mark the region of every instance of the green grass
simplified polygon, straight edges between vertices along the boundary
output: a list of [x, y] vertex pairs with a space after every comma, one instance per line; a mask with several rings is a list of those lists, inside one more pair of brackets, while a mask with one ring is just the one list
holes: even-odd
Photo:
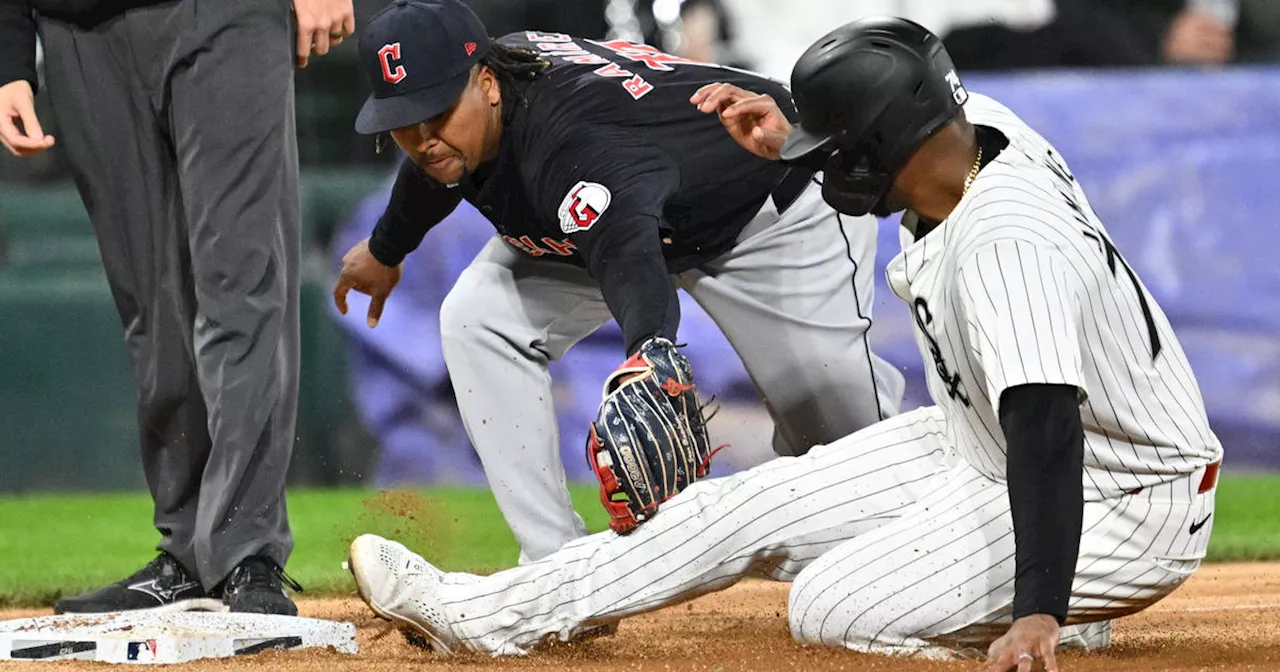
[[[448, 569], [487, 572], [515, 565], [519, 549], [488, 490], [451, 488], [426, 491], [376, 491], [360, 489], [290, 491], [288, 502], [296, 545], [287, 570], [313, 594], [350, 592], [350, 577], [341, 567], [350, 540], [365, 531], [398, 539]], [[56, 494], [0, 498], [0, 606], [48, 605], [61, 595], [78, 593], [124, 577], [153, 558], [159, 537], [151, 525], [151, 501], [146, 493]], [[607, 528], [607, 517], [598, 502], [598, 489], [587, 486], [572, 487], [575, 505], [593, 531]]]
[[[519, 550], [487, 489], [443, 489], [383, 492], [351, 489], [343, 490], [302, 490], [289, 493], [289, 507], [297, 545], [287, 570], [313, 594], [349, 593], [350, 578], [341, 568], [348, 542], [360, 533], [371, 532], [399, 539], [446, 569], [488, 572], [514, 565]], [[82, 591], [123, 577], [151, 559], [158, 536], [150, 526], [151, 502], [144, 493], [120, 494], [53, 494], [0, 498], [0, 606], [46, 605], [60, 595]], [[1280, 476], [1225, 474], [1218, 492], [1210, 559], [1214, 561], [1280, 559]], [[592, 530], [605, 529], [607, 521], [594, 486], [573, 486], [574, 502]]]
[[1210, 561], [1274, 560], [1280, 559], [1280, 476], [1260, 474], [1224, 474], [1220, 481], [1215, 503], [1215, 518], [1210, 545]]

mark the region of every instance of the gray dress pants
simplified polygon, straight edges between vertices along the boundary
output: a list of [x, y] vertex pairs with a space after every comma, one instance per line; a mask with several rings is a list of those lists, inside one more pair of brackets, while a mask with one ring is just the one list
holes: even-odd
[[89, 28], [40, 17], [47, 84], [59, 130], [58, 137], [95, 230], [107, 276], [124, 329], [127, 351], [138, 388], [138, 419], [143, 467], [155, 505], [154, 522], [162, 536], [159, 548], [171, 554], [211, 590], [246, 556], [264, 553], [283, 565], [293, 547], [283, 492], [295, 434], [298, 383], [300, 215], [293, 87], [293, 20], [286, 0], [177, 0], [130, 10]]

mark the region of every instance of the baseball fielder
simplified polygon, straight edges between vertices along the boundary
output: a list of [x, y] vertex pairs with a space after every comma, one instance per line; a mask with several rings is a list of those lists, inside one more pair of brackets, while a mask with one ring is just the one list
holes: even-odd
[[1111, 619], [1137, 612], [1166, 596], [1198, 568], [1209, 543], [1221, 446], [1209, 428], [1196, 381], [1165, 315], [1113, 244], [1064, 160], [1050, 144], [999, 103], [965, 90], [939, 40], [918, 25], [898, 19], [869, 19], [848, 24], [818, 41], [797, 63], [791, 80], [802, 126], [793, 130], [772, 100], [729, 85], [709, 86], [693, 98], [704, 111], [717, 110], [731, 134], [756, 154], [823, 163], [825, 199], [850, 214], [905, 210], [901, 253], [887, 268], [892, 288], [912, 309], [934, 405], [898, 416], [796, 457], [780, 458], [732, 477], [700, 481], [668, 501], [654, 519], [627, 537], [606, 532], [575, 541], [543, 560], [485, 577], [440, 571], [397, 543], [366, 535], [353, 542], [349, 562], [360, 592], [375, 612], [426, 634], [440, 650], [525, 653], [546, 637], [570, 638], [588, 628], [722, 589], [751, 574], [793, 582], [789, 603], [790, 630], [798, 641], [879, 653], [949, 656], [986, 648], [985, 670], [1058, 669], [1053, 654], [1059, 643], [1094, 648], [1108, 645]]
[[[620, 527], [638, 524], [662, 498], [704, 473], [710, 450], [687, 362], [672, 347], [680, 317], [677, 287], [689, 293], [724, 331], [764, 399], [778, 430], [775, 450], [795, 455], [897, 413], [903, 376], [870, 352], [865, 337], [871, 318], [876, 225], [873, 219], [842, 219], [822, 201], [811, 171], [754, 157], [726, 135], [718, 121], [688, 105], [689, 96], [706, 84], [725, 80], [787, 98], [784, 85], [749, 73], [695, 62], [622, 41], [600, 42], [530, 31], [491, 41], [475, 15], [460, 0], [397, 0], [371, 19], [359, 43], [374, 93], [356, 121], [360, 133], [388, 133], [408, 156], [386, 211], [370, 237], [348, 253], [334, 292], [340, 310], [350, 289], [371, 295], [369, 325], [373, 326], [399, 276], [398, 264], [465, 198], [490, 219], [498, 233], [462, 274], [441, 307], [441, 345], [463, 420], [499, 505], [527, 559], [543, 557], [587, 530], [569, 503], [547, 365], [613, 317], [623, 330], [629, 360], [608, 383], [609, 397], [592, 436], [592, 468], [601, 475], [605, 504]], [[653, 439], [653, 450], [599, 457]], [[641, 371], [652, 385], [636, 384], [628, 372]]]

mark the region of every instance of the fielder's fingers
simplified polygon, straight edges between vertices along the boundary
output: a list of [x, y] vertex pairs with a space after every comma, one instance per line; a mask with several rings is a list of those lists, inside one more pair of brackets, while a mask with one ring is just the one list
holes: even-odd
[[349, 7], [348, 10], [344, 16], [342, 23], [343, 38], [352, 36], [355, 31], [355, 19], [353, 11], [352, 12]]
[[1044, 672], [1059, 672], [1060, 668], [1059, 668], [1052, 648], [1049, 648], [1042, 657], [1044, 664]]
[[367, 323], [370, 328], [376, 327], [379, 322], [388, 294], [384, 293], [371, 296], [367, 319]]
[[350, 280], [344, 275], [339, 278], [335, 286], [333, 292], [333, 297], [336, 307], [342, 315], [346, 315], [348, 311], [348, 307], [346, 299], [349, 291], [352, 287]]
[[1018, 663], [1012, 650], [1006, 649], [994, 654], [989, 652], [987, 657], [980, 669], [983, 672], [1008, 672], [1013, 669], [1017, 669]]

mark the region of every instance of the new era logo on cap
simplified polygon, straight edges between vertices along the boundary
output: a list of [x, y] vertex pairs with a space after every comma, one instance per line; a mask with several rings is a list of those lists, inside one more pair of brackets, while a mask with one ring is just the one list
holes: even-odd
[[467, 55], [469, 56], [473, 55], [477, 48], [477, 44], [474, 42], [467, 42], [465, 45], [465, 50]]

